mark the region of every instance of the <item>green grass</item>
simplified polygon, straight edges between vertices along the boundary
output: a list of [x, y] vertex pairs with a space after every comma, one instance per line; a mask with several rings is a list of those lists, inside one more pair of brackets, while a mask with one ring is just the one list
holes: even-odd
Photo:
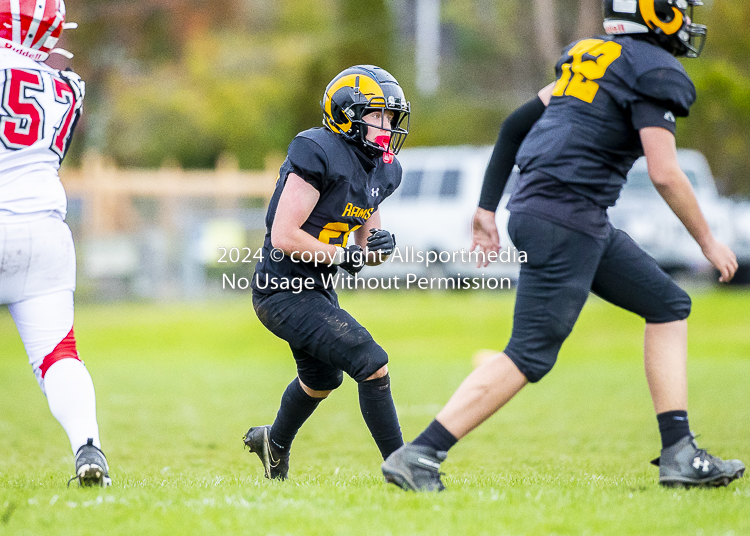
[[[242, 450], [241, 437], [249, 426], [272, 422], [283, 389], [296, 373], [287, 346], [259, 325], [246, 294], [219, 303], [78, 305], [76, 323], [79, 349], [95, 381], [102, 439], [115, 484], [109, 490], [65, 488], [73, 463], [66, 436], [51, 416], [32, 374], [9, 314], [0, 310], [0, 534], [15, 535], [272, 535], [565, 534], [750, 535], [750, 483], [746, 477], [725, 489], [669, 490], [656, 485], [657, 469], [647, 463], [659, 453], [659, 437], [641, 364], [642, 322], [634, 316], [592, 298], [553, 370], [540, 384], [528, 387], [511, 403], [454, 448], [443, 467], [448, 491], [439, 495], [408, 494], [381, 482], [378, 453], [359, 414], [355, 384], [350, 379], [325, 402], [300, 432], [293, 448], [290, 482], [266, 482], [256, 457]], [[389, 353], [394, 395], [406, 439], [411, 439], [426, 426], [472, 368], [471, 355], [480, 348], [503, 349], [511, 329], [513, 293], [354, 293], [342, 296], [342, 304], [367, 327]], [[750, 460], [750, 398], [746, 387], [750, 372], [749, 291], [703, 291], [695, 293], [690, 338], [691, 424], [714, 454]]]

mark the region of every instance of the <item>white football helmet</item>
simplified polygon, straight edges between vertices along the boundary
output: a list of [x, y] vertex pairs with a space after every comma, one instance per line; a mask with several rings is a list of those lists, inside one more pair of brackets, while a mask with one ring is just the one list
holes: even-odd
[[73, 57], [69, 52], [55, 48], [64, 28], [76, 28], [76, 23], [65, 23], [65, 17], [66, 13], [64, 0], [0, 0], [0, 47], [11, 50], [36, 61], [45, 61], [51, 52], [56, 52], [68, 57]]

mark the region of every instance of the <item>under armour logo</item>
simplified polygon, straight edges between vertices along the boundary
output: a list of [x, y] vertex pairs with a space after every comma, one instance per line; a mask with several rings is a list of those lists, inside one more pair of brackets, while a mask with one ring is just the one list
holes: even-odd
[[699, 457], [695, 457], [693, 462], [693, 466], [695, 469], [702, 470], [705, 474], [709, 469], [710, 463], [708, 459], [706, 459], [702, 461]]
[[676, 119], [674, 115], [671, 111], [667, 111], [664, 115], [664, 119], [670, 122], [676, 123]]
[[379, 196], [379, 188], [372, 188], [371, 191], [371, 196], [375, 197]]

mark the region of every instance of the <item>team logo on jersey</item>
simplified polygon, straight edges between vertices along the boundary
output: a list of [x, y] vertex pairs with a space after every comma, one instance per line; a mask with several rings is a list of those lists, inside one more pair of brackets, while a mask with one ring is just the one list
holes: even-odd
[[362, 218], [366, 220], [370, 217], [374, 210], [374, 208], [365, 209], [355, 206], [351, 203], [347, 203], [344, 212], [342, 213], [342, 217], [347, 217]]
[[664, 115], [664, 119], [667, 121], [674, 123], [676, 123], [676, 119], [674, 115], [671, 111], [667, 111]]

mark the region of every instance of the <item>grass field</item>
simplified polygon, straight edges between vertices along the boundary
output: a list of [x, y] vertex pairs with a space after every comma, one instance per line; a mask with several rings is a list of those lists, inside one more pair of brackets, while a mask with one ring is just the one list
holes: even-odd
[[[672, 490], [657, 486], [658, 470], [647, 462], [659, 452], [659, 437], [641, 364], [642, 322], [637, 318], [592, 298], [553, 370], [540, 384], [528, 387], [510, 404], [454, 448], [443, 468], [448, 491], [438, 495], [407, 494], [382, 482], [379, 456], [359, 413], [355, 383], [348, 379], [303, 427], [292, 450], [291, 480], [283, 483], [265, 481], [256, 455], [243, 451], [241, 437], [249, 426], [272, 422], [282, 390], [296, 374], [286, 345], [265, 331], [254, 316], [248, 294], [215, 303], [79, 305], [75, 327], [80, 351], [96, 383], [102, 443], [109, 459], [114, 486], [107, 490], [66, 488], [73, 458], [63, 431], [53, 419], [29, 369], [23, 349], [7, 310], [0, 311], [0, 534], [21, 535], [339, 535], [527, 534], [542, 535], [750, 535], [750, 478], [721, 489]], [[355, 293], [342, 296], [342, 305], [367, 326], [389, 355], [394, 394], [406, 440], [412, 439], [431, 420], [472, 367], [471, 355], [480, 348], [502, 349], [510, 333], [513, 293]], [[702, 435], [698, 441], [717, 455], [750, 460], [750, 330], [748, 326], [750, 291], [695, 291], [690, 340], [691, 426]]]

